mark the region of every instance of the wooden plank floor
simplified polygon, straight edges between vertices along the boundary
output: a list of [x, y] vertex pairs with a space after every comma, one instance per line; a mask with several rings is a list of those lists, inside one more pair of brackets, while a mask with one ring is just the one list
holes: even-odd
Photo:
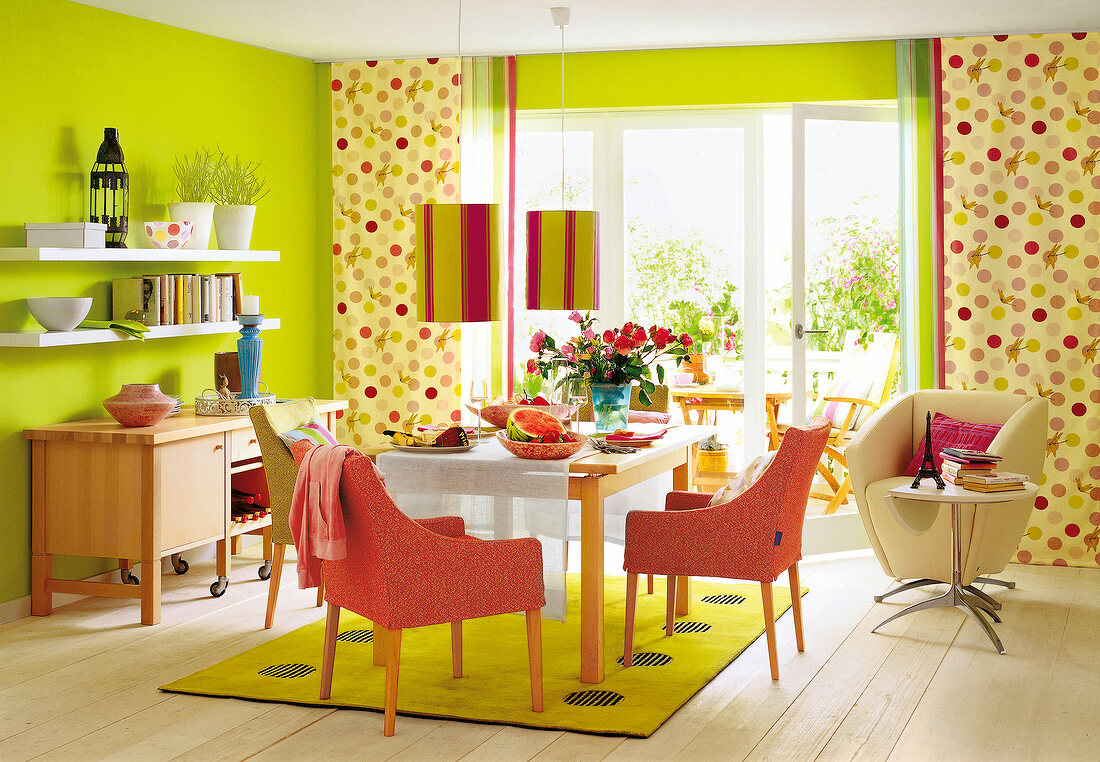
[[[137, 625], [137, 603], [92, 598], [60, 609], [51, 617], [19, 619], [0, 628], [0, 760], [73, 759], [304, 760], [308, 759], [497, 760], [777, 759], [782, 760], [974, 760], [1097, 759], [1098, 733], [1089, 708], [1095, 705], [1100, 612], [1100, 571], [1011, 565], [1002, 576], [1019, 582], [1017, 590], [987, 589], [1004, 604], [999, 632], [1009, 654], [999, 657], [977, 627], [956, 610], [933, 609], [893, 622], [876, 635], [869, 629], [902, 606], [928, 595], [915, 590], [893, 602], [873, 604], [872, 595], [890, 586], [869, 552], [805, 560], [801, 577], [812, 592], [804, 599], [807, 651], [796, 653], [789, 613], [778, 624], [781, 680], [771, 681], [764, 640], [757, 641], [648, 739], [628, 739], [399, 716], [395, 738], [383, 738], [378, 713], [301, 707], [160, 693], [156, 687], [324, 616], [311, 591], [296, 591], [292, 567], [285, 574], [275, 629], [262, 630], [267, 585], [256, 578], [256, 562], [238, 559], [226, 597], [210, 599], [206, 587], [213, 578], [213, 562], [194, 563], [188, 576], [164, 575], [163, 623], [152, 628]], [[609, 635], [609, 648], [621, 647], [621, 634]]]

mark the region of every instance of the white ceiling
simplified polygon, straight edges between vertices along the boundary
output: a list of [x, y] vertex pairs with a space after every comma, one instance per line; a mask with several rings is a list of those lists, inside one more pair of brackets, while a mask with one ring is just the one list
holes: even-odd
[[[572, 6], [572, 19], [564, 37], [568, 51], [655, 49], [806, 42], [1085, 31], [1100, 31], [1100, 0], [462, 0], [461, 54], [468, 55], [557, 52], [561, 44], [560, 32], [552, 25], [548, 8], [555, 4]], [[458, 13], [460, 0], [81, 0], [85, 4], [320, 62], [456, 55], [459, 45]]]

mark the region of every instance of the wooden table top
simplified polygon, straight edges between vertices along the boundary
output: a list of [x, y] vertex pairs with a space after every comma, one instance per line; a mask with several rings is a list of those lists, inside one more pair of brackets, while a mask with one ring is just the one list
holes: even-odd
[[[170, 416], [154, 426], [144, 427], [124, 427], [110, 417], [96, 418], [24, 429], [24, 438], [34, 440], [70, 441], [151, 445], [183, 440], [206, 435], [251, 428], [251, 420], [247, 414], [236, 416], [196, 416], [193, 405], [185, 405], [180, 413]], [[349, 403], [344, 400], [315, 400], [318, 412], [325, 413], [346, 409]]]
[[[719, 390], [710, 385], [702, 386], [670, 387], [670, 393], [672, 398], [678, 401], [682, 398], [700, 397], [700, 399], [743, 400], [744, 396], [744, 390]], [[792, 395], [789, 391], [765, 391], [766, 398], [770, 401], [781, 401], [790, 399]]]

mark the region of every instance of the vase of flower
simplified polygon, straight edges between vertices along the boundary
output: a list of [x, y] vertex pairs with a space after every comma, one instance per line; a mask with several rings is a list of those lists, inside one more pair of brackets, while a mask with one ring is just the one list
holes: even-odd
[[590, 390], [597, 433], [611, 433], [618, 429], [627, 429], [629, 405], [631, 396], [631, 384], [618, 384], [590, 383]]

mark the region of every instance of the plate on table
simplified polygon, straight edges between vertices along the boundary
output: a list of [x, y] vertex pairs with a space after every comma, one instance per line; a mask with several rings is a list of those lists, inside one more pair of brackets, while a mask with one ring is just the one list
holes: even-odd
[[603, 437], [607, 442], [614, 444], [637, 447], [643, 447], [648, 446], [658, 441], [664, 436], [668, 429], [657, 432], [649, 433], [641, 433], [630, 436], [619, 435], [612, 433], [608, 434]]
[[395, 449], [406, 452], [438, 454], [465, 452], [477, 446], [478, 442], [474, 442], [467, 445], [447, 447], [420, 447], [403, 445], [399, 445], [391, 442], [391, 444]]

